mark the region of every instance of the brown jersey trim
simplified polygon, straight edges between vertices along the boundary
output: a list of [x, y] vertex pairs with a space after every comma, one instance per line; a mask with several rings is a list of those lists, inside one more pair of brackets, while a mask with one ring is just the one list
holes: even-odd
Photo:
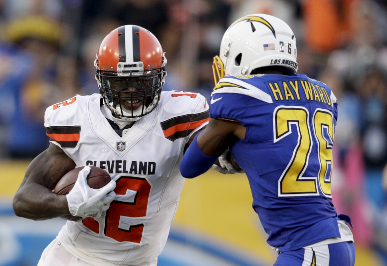
[[165, 121], [161, 122], [162, 129], [165, 130], [174, 126], [178, 124], [180, 124], [197, 121], [204, 119], [209, 118], [209, 112], [207, 109], [206, 111], [199, 113], [194, 114], [190, 114], [182, 116], [174, 117]]
[[80, 133], [81, 129], [81, 127], [79, 126], [52, 126], [50, 127], [46, 127], [46, 133], [49, 134], [73, 134]]
[[179, 138], [183, 138], [189, 135], [191, 132], [205, 123], [210, 120], [208, 110], [201, 113], [182, 116], [172, 118], [168, 120], [161, 122], [161, 126], [163, 130], [165, 137], [170, 140], [174, 141]]
[[81, 128], [80, 126], [53, 126], [51, 127], [47, 127], [46, 130], [46, 135], [53, 141], [55, 141], [63, 147], [75, 147], [77, 144], [80, 138], [80, 134]]

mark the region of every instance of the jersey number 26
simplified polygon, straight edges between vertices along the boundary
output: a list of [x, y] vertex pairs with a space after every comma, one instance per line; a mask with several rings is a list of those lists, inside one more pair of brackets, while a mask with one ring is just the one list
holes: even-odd
[[[274, 143], [278, 142], [292, 134], [298, 134], [298, 140], [293, 152], [292, 157], [278, 181], [278, 197], [295, 196], [304, 196], [319, 195], [318, 186], [326, 197], [331, 197], [331, 182], [333, 161], [332, 156], [332, 149], [334, 132], [333, 117], [332, 113], [325, 109], [320, 108], [316, 109], [311, 120], [312, 129], [310, 125], [309, 111], [306, 108], [297, 106], [278, 106], [274, 112], [273, 120], [274, 136]], [[317, 177], [304, 177], [303, 175], [308, 165], [310, 158], [313, 143], [313, 139], [317, 139], [318, 160], [320, 167], [319, 172]], [[297, 132], [292, 132], [292, 125], [296, 126]]]

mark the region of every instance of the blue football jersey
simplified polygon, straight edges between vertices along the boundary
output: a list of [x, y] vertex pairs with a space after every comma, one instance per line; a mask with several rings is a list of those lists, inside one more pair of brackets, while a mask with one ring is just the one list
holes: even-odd
[[213, 90], [209, 117], [236, 120], [246, 127], [246, 138], [237, 142], [230, 148], [237, 162], [247, 173], [253, 197], [253, 208], [257, 213], [265, 230], [268, 234], [268, 244], [282, 251], [294, 250], [333, 237], [340, 237], [337, 222], [338, 215], [332, 202], [331, 182], [333, 163], [332, 148], [337, 117], [337, 101], [331, 89], [325, 84], [304, 75], [268, 75], [230, 76], [222, 78]]

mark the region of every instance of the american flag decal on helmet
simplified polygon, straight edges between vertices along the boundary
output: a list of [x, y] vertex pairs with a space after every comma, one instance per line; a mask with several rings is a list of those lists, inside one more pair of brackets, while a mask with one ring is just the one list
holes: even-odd
[[264, 44], [263, 47], [264, 51], [271, 50], [275, 50], [275, 44], [273, 43], [269, 44]]

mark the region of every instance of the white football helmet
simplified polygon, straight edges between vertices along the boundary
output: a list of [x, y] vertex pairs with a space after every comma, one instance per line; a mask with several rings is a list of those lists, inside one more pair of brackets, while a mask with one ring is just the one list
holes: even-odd
[[298, 67], [297, 60], [296, 38], [291, 28], [282, 20], [273, 16], [262, 14], [251, 14], [243, 17], [237, 20], [228, 28], [223, 36], [221, 43], [219, 56], [214, 56], [213, 68], [215, 83], [221, 78], [226, 75], [249, 75], [253, 69], [272, 66], [281, 66], [288, 70], [289, 75], [297, 72]]

